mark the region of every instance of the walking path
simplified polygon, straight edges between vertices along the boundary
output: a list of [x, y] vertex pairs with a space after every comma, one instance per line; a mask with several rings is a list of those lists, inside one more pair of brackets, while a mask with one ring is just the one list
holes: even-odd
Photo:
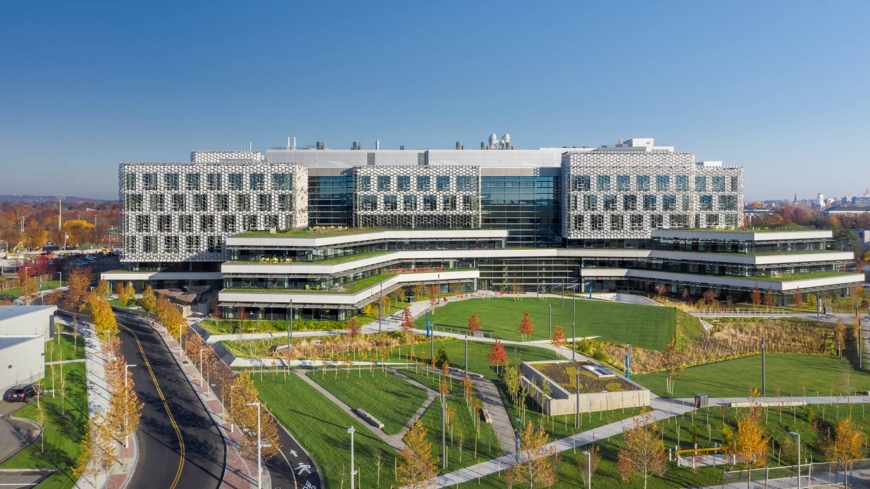
[[500, 396], [497, 388], [493, 382], [486, 379], [472, 378], [472, 382], [477, 391], [478, 395], [492, 420], [492, 427], [496, 432], [499, 443], [502, 450], [505, 454], [515, 453], [515, 444], [513, 427], [508, 413]]

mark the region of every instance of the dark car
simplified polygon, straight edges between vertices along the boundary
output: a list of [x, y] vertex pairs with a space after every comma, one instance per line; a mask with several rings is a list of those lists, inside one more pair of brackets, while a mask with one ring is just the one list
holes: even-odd
[[32, 384], [29, 384], [25, 386], [17, 386], [9, 389], [4, 395], [4, 401], [9, 402], [24, 402], [29, 403], [38, 395], [36, 390]]

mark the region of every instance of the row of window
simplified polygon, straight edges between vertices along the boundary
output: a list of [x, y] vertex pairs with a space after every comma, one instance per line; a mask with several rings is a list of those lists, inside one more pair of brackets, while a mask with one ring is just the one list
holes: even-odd
[[[600, 210], [609, 211], [636, 211], [640, 209], [647, 211], [657, 211], [660, 203], [663, 211], [691, 210], [689, 195], [663, 195], [659, 201], [658, 195], [643, 195], [640, 203], [637, 195], [622, 195], [620, 209], [619, 202], [619, 196], [612, 194], [603, 196], [593, 195], [571, 195], [571, 210], [596, 211]], [[737, 211], [738, 201], [737, 195], [718, 195], [718, 210]], [[702, 211], [714, 211], [714, 195], [699, 195], [697, 201], [698, 209]], [[602, 203], [599, 209], [599, 199]]]
[[[440, 199], [435, 195], [422, 195], [422, 205], [418, 205], [421, 199], [416, 195], [403, 195], [400, 207], [398, 196], [394, 195], [379, 196], [375, 195], [361, 195], [359, 199], [358, 211], [462, 211], [469, 211], [478, 209], [476, 196], [470, 195], [463, 195], [459, 197], [455, 195], [443, 195]], [[439, 208], [439, 199], [441, 204]]]
[[[198, 231], [204, 233], [220, 231], [226, 233], [231, 233], [239, 231], [247, 231], [260, 229], [259, 223], [264, 228], [281, 228], [278, 215], [268, 215], [264, 216], [252, 215], [245, 215], [241, 216], [231, 215], [216, 216], [212, 215], [202, 215], [198, 216], [188, 215], [164, 215], [154, 216], [154, 220], [151, 215], [137, 215], [134, 220], [126, 224], [127, 230], [132, 224], [137, 233], [160, 232], [171, 232], [176, 231], [185, 233], [198, 232], [194, 225], [198, 223]], [[286, 216], [284, 229], [292, 227], [292, 216]]]
[[[612, 175], [598, 175], [595, 179], [596, 191], [630, 191], [634, 190], [641, 191], [651, 191], [651, 177], [647, 175], [639, 175], [635, 177], [635, 184], [633, 189], [631, 183], [631, 175], [616, 175], [614, 187]], [[672, 177], [668, 175], [657, 175], [655, 179], [655, 189], [660, 192], [667, 191], [690, 191], [690, 179], [688, 175], [676, 175], [673, 179], [674, 184], [672, 188]], [[593, 191], [593, 177], [588, 175], [573, 175], [571, 181], [571, 190], [576, 191]], [[711, 176], [710, 181], [709, 191], [716, 192], [726, 192], [726, 176]], [[708, 176], [695, 176], [695, 191], [703, 192], [708, 191]], [[730, 191], [734, 192], [738, 191], [739, 181], [737, 176], [730, 176]]]
[[[222, 252], [224, 239], [220, 236], [208, 236], [204, 237], [206, 245], [205, 249], [202, 248], [203, 237], [199, 236], [144, 236], [142, 237], [128, 236], [125, 241], [125, 252], [128, 254], [135, 254], [140, 252], [148, 254], [167, 253], [195, 253], [205, 251], [216, 253]], [[182, 250], [182, 243], [184, 247]]]
[[[621, 214], [613, 215], [594, 214], [590, 215], [579, 214], [572, 217], [572, 229], [576, 230], [597, 231], [644, 231], [647, 217], [643, 214], [625, 215]], [[690, 216], [685, 214], [666, 215], [662, 214], [649, 215], [649, 227], [653, 229], [664, 229], [666, 225], [670, 229], [690, 227]], [[738, 221], [736, 214], [726, 214], [722, 220], [719, 214], [704, 214], [695, 216], [695, 222], [694, 227], [735, 227]]]
[[[477, 176], [457, 176], [455, 179], [455, 191], [477, 191]], [[393, 191], [393, 176], [376, 176], [377, 191]], [[435, 176], [435, 189], [438, 191], [447, 191], [451, 190], [451, 181], [455, 177], [447, 176]], [[432, 176], [416, 176], [416, 191], [428, 191], [432, 190]], [[411, 176], [395, 176], [396, 191], [411, 191]], [[357, 190], [362, 191], [372, 191], [372, 177], [367, 175], [361, 175], [357, 177]]]
[[[221, 191], [224, 187], [223, 174], [217, 173], [210, 173], [205, 175], [205, 185], [202, 185], [202, 173], [188, 173], [184, 174], [174, 173], [163, 174], [163, 185], [160, 189], [158, 173], [151, 173], [137, 174], [128, 172], [125, 177], [125, 187], [127, 191], [135, 191], [141, 175], [141, 188], [146, 191], [153, 190], [181, 190], [183, 184], [184, 189], [190, 191], [208, 190], [213, 191]], [[228, 190], [265, 190], [267, 180], [265, 173], [253, 173], [247, 175], [248, 188], [245, 188], [246, 179], [244, 173], [232, 173], [227, 176]], [[276, 173], [271, 175], [271, 190], [292, 190], [292, 173]]]
[[[254, 210], [268, 212], [273, 211], [273, 196], [269, 194], [260, 194], [253, 196], [245, 194], [215, 194], [210, 196], [206, 194], [196, 194], [189, 196], [182, 194], [149, 194], [148, 199], [148, 210], [154, 212], [161, 212], [169, 210], [179, 212], [191, 211], [198, 212], [215, 211], [224, 212], [231, 211], [248, 212]], [[145, 196], [141, 194], [126, 194], [125, 210], [132, 212], [140, 212], [144, 211]], [[276, 207], [278, 212], [288, 212], [293, 210], [293, 194], [278, 194]]]

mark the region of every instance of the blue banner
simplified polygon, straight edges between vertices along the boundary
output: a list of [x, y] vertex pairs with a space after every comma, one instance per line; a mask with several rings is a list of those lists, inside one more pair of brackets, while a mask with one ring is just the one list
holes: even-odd
[[426, 336], [428, 339], [431, 335], [431, 324], [428, 312], [429, 312], [427, 309], [426, 314]]

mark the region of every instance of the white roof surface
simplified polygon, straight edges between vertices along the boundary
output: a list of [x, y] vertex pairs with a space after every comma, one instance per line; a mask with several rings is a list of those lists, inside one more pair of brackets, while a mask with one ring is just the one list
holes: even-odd
[[0, 306], [0, 322], [9, 319], [29, 314], [41, 312], [50, 314], [55, 312], [58, 308], [55, 306]]

